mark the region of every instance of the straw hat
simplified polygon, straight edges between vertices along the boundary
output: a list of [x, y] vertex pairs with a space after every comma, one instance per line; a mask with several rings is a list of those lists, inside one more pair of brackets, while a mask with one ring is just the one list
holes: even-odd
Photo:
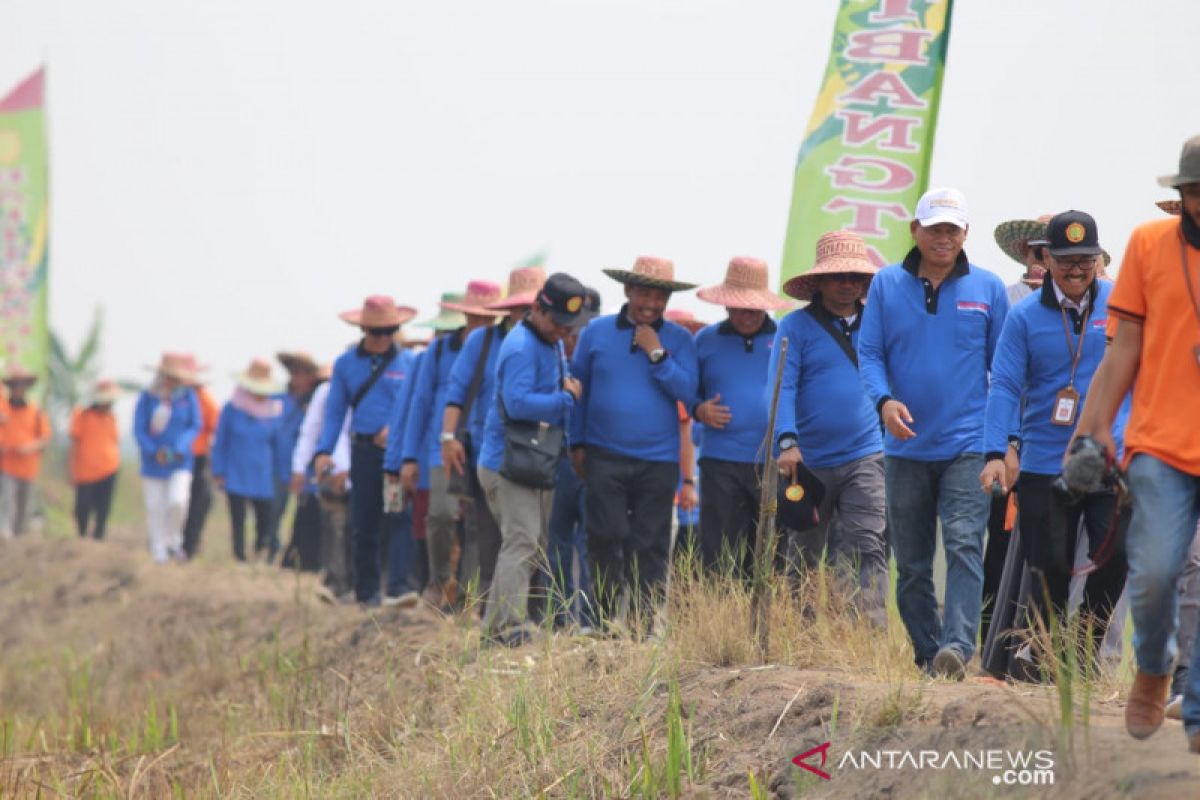
[[29, 386], [33, 384], [38, 380], [38, 376], [28, 370], [18, 363], [7, 370], [2, 381], [9, 386], [20, 385]]
[[728, 264], [724, 282], [716, 286], [701, 288], [697, 293], [697, 297], [704, 301], [729, 308], [756, 309], [766, 311], [779, 310], [792, 307], [792, 303], [781, 298], [768, 288], [768, 266], [763, 260], [747, 257], [735, 257]]
[[696, 284], [675, 281], [673, 262], [669, 259], [651, 256], [638, 256], [631, 270], [627, 270], [607, 268], [602, 270], [606, 275], [623, 284], [662, 289], [669, 292], [687, 290], [695, 288]]
[[113, 379], [99, 379], [93, 388], [92, 395], [92, 403], [98, 405], [109, 405], [115, 403], [120, 395], [120, 387]]
[[250, 363], [245, 371], [234, 375], [237, 385], [254, 395], [265, 396], [275, 394], [281, 391], [281, 386], [272, 379], [271, 370], [271, 364], [268, 360], [256, 357]]
[[1180, 215], [1182, 212], [1182, 201], [1178, 199], [1169, 200], [1156, 201], [1156, 206], [1165, 213], [1173, 215]]
[[466, 292], [460, 301], [452, 302], [445, 302], [439, 303], [442, 309], [461, 312], [465, 314], [488, 316], [502, 316], [506, 313], [488, 307], [502, 300], [502, 288], [494, 282], [479, 280], [472, 280], [468, 283]]
[[339, 318], [352, 325], [365, 328], [383, 328], [399, 326], [414, 318], [417, 313], [414, 308], [403, 306], [397, 306], [392, 298], [384, 295], [372, 295], [365, 299], [361, 308], [340, 313]]
[[1046, 234], [1046, 226], [1053, 215], [1040, 215], [1036, 220], [1024, 219], [1009, 220], [1000, 224], [995, 228], [994, 235], [995, 240], [1004, 253], [1011, 258], [1024, 266], [1024, 250], [1030, 241], [1044, 239]]
[[276, 357], [283, 367], [290, 372], [298, 369], [302, 370], [315, 372], [319, 370], [319, 366], [314, 357], [309, 353], [305, 351], [281, 351], [276, 354]]
[[789, 279], [784, 285], [784, 292], [791, 297], [805, 301], [811, 300], [817, 288], [817, 278], [822, 276], [848, 273], [872, 276], [878, 271], [878, 267], [869, 259], [865, 242], [860, 235], [851, 231], [837, 231], [824, 234], [819, 238], [816, 247], [816, 264], [807, 272]]
[[663, 316], [666, 320], [686, 328], [690, 333], [694, 334], [708, 325], [709, 323], [696, 319], [695, 315], [690, 311], [682, 309], [668, 309]]
[[533, 266], [515, 268], [510, 272], [506, 295], [504, 299], [488, 305], [488, 309], [505, 310], [525, 306], [532, 306], [547, 277], [545, 272], [541, 267]]
[[442, 294], [439, 304], [439, 313], [434, 317], [415, 324], [414, 327], [431, 328], [436, 331], [456, 330], [466, 325], [466, 318], [463, 312], [447, 310], [446, 303], [452, 304], [461, 302], [465, 296], [461, 293], [448, 292]]
[[178, 380], [184, 383], [192, 383], [198, 379], [197, 373], [202, 369], [197, 364], [194, 355], [180, 352], [163, 352], [158, 366], [146, 366], [145, 368], [158, 374]]

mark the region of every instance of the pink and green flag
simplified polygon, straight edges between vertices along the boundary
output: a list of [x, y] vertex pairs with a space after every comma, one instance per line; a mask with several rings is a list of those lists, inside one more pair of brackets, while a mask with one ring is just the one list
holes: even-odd
[[18, 362], [37, 374], [44, 374], [47, 354], [48, 206], [48, 162], [44, 114], [44, 69], [39, 69], [0, 100], [0, 357], [8, 367]]
[[918, 198], [926, 190], [949, 36], [952, 0], [842, 0], [824, 80], [798, 156], [780, 280], [806, 272], [813, 264], [816, 240], [825, 232], [850, 229], [865, 238], [872, 258], [879, 265], [899, 261], [911, 245], [908, 225]]

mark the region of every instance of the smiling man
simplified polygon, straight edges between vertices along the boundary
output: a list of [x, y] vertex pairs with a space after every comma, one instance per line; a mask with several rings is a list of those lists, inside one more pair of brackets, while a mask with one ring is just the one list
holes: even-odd
[[[941, 188], [928, 191], [919, 201], [910, 230], [916, 245], [901, 263], [882, 268], [872, 283], [863, 314], [858, 351], [863, 382], [886, 430], [884, 445], [888, 520], [898, 568], [897, 605], [914, 647], [916, 664], [928, 672], [961, 679], [975, 648], [981, 607], [983, 534], [989, 510], [988, 497], [977, 490], [977, 479], [983, 467], [983, 426], [991, 359], [1009, 307], [1005, 287], [997, 275], [969, 263], [963, 248], [970, 218], [965, 197], [955, 189]], [[941, 521], [947, 564], [944, 616], [939, 613], [932, 577], [938, 517]]]

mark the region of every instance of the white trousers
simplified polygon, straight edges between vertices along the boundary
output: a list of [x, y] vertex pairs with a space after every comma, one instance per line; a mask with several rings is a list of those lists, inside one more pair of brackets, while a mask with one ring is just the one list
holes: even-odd
[[146, 523], [149, 549], [154, 560], [159, 563], [167, 562], [168, 557], [182, 555], [182, 531], [190, 495], [192, 476], [190, 470], [177, 470], [165, 479], [142, 476], [143, 491], [146, 510]]

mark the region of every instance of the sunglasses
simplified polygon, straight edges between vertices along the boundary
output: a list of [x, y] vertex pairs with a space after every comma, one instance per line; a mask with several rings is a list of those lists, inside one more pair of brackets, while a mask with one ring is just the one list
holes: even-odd
[[388, 327], [368, 327], [363, 329], [367, 335], [372, 336], [384, 337], [385, 336], [390, 337], [395, 335], [400, 330], [399, 326], [390, 326]]
[[858, 284], [863, 284], [868, 281], [869, 276], [857, 273], [837, 273], [827, 276], [835, 282], [841, 283]]

